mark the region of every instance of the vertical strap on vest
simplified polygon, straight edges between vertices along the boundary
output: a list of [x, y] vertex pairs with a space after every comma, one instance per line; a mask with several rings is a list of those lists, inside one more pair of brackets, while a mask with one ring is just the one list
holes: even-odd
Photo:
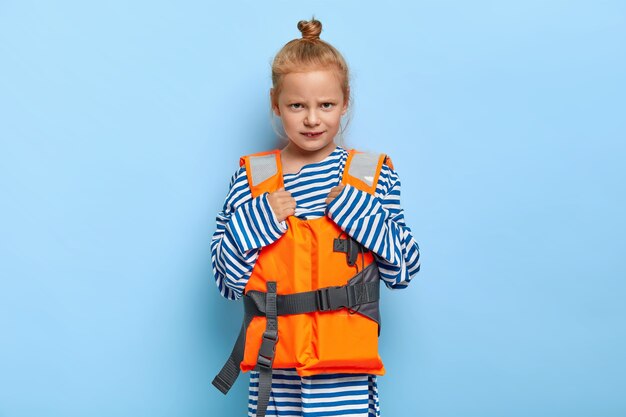
[[376, 190], [376, 186], [384, 160], [388, 157], [384, 154], [379, 154], [363, 152], [359, 152], [352, 149], [349, 153], [344, 170], [342, 181], [343, 184], [349, 184], [361, 190], [374, 195]]
[[268, 406], [271, 388], [272, 376], [272, 368], [275, 352], [276, 344], [278, 340], [278, 329], [276, 295], [276, 281], [267, 281], [266, 308], [266, 328], [263, 337], [257, 360], [257, 366], [259, 373], [259, 382], [257, 402], [257, 417], [264, 417]]

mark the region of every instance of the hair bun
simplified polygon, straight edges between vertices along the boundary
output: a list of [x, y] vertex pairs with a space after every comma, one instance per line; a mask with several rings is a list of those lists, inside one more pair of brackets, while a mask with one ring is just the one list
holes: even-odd
[[313, 41], [314, 40], [319, 39], [319, 36], [322, 30], [322, 26], [321, 22], [313, 18], [309, 21], [303, 20], [299, 21], [297, 27], [301, 31], [302, 35], [302, 39]]

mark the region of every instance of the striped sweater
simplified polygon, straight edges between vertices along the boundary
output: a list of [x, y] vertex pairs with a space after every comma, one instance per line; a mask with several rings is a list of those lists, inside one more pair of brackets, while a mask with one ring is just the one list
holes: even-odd
[[[374, 253], [383, 282], [392, 290], [405, 288], [420, 268], [419, 247], [412, 235], [411, 229], [405, 224], [403, 211], [400, 205], [400, 180], [397, 173], [387, 165], [383, 165], [374, 196], [347, 184], [339, 195], [327, 206], [325, 200], [331, 188], [340, 184], [348, 154], [346, 149], [338, 146], [320, 162], [304, 165], [296, 174], [283, 174], [285, 190], [290, 192], [296, 201], [295, 216], [302, 219], [312, 219], [327, 215], [344, 231]], [[287, 228], [286, 221], [279, 222], [270, 207], [266, 193], [252, 199], [244, 165], [233, 174], [223, 208], [217, 215], [217, 227], [211, 241], [212, 267], [218, 289], [225, 298], [235, 300], [240, 298], [261, 249], [279, 239]], [[364, 374], [329, 374], [301, 377], [292, 369], [275, 369], [272, 378], [272, 388], [266, 416], [336, 416], [371, 417], [380, 415], [376, 376]], [[258, 387], [258, 372], [250, 371], [248, 415], [255, 416]]]

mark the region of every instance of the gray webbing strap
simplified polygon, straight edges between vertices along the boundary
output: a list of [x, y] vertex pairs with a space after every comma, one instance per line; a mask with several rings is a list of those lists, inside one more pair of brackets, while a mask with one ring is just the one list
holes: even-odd
[[240, 371], [239, 365], [243, 357], [243, 349], [244, 345], [243, 340], [245, 336], [246, 329], [244, 327], [244, 323], [242, 323], [241, 329], [230, 356], [220, 371], [216, 376], [212, 382], [215, 387], [224, 394], [227, 394], [230, 389], [239, 375]]
[[[277, 307], [278, 315], [299, 314], [308, 313], [318, 311], [325, 311], [336, 310], [342, 308], [352, 308], [362, 304], [373, 302], [379, 300], [379, 282], [368, 282], [349, 285], [322, 288], [318, 290], [284, 295], [279, 295], [277, 301]], [[244, 300], [244, 306], [246, 314], [255, 315], [266, 315], [266, 293], [258, 291], [248, 291]]]
[[267, 288], [265, 308], [266, 312], [266, 328], [263, 337], [257, 360], [257, 368], [259, 372], [259, 382], [257, 402], [257, 417], [264, 417], [268, 406], [271, 388], [272, 376], [272, 366], [274, 359], [276, 345], [278, 338], [278, 327], [276, 297], [276, 282], [268, 281]]
[[269, 401], [269, 394], [271, 387], [271, 372], [278, 335], [277, 329], [278, 325], [277, 315], [298, 314], [320, 311], [336, 310], [345, 307], [350, 309], [354, 307], [360, 307], [359, 312], [380, 324], [380, 317], [378, 307], [380, 279], [376, 263], [372, 263], [348, 281], [348, 285], [333, 287], [328, 287], [313, 291], [282, 295], [276, 295], [276, 282], [267, 282], [268, 292], [248, 291], [244, 296], [244, 322], [232, 352], [226, 363], [212, 382], [224, 395], [229, 391], [240, 373], [240, 364], [243, 359], [245, 344], [246, 331], [254, 316], [267, 316], [267, 322], [255, 370], [259, 370], [259, 403], [263, 406], [262, 398], [265, 398], [265, 408]]
[[244, 353], [246, 333], [247, 328], [253, 317], [252, 315], [245, 314], [241, 329], [231, 353], [225, 364], [212, 382], [215, 387], [224, 394], [227, 394], [234, 384], [240, 373], [240, 364], [243, 359]]

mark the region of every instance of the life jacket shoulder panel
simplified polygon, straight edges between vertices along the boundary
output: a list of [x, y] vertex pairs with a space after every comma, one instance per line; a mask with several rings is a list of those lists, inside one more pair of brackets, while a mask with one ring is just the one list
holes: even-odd
[[[282, 166], [279, 149], [250, 154], [240, 157], [240, 166], [245, 166], [249, 185], [253, 198], [265, 192], [271, 192], [283, 186]], [[383, 153], [361, 152], [351, 148], [348, 154], [341, 183], [348, 184], [373, 195], [375, 194], [378, 179], [383, 163], [393, 169], [393, 165], [389, 156]]]
[[280, 161], [280, 150], [272, 150], [248, 155], [240, 157], [240, 166], [245, 166], [249, 187], [253, 198], [266, 192], [272, 192], [282, 186], [282, 167]]
[[376, 187], [382, 166], [386, 158], [386, 154], [380, 154], [365, 152], [360, 152], [352, 149], [349, 153], [342, 179], [342, 184], [348, 184], [373, 195], [376, 191]]

